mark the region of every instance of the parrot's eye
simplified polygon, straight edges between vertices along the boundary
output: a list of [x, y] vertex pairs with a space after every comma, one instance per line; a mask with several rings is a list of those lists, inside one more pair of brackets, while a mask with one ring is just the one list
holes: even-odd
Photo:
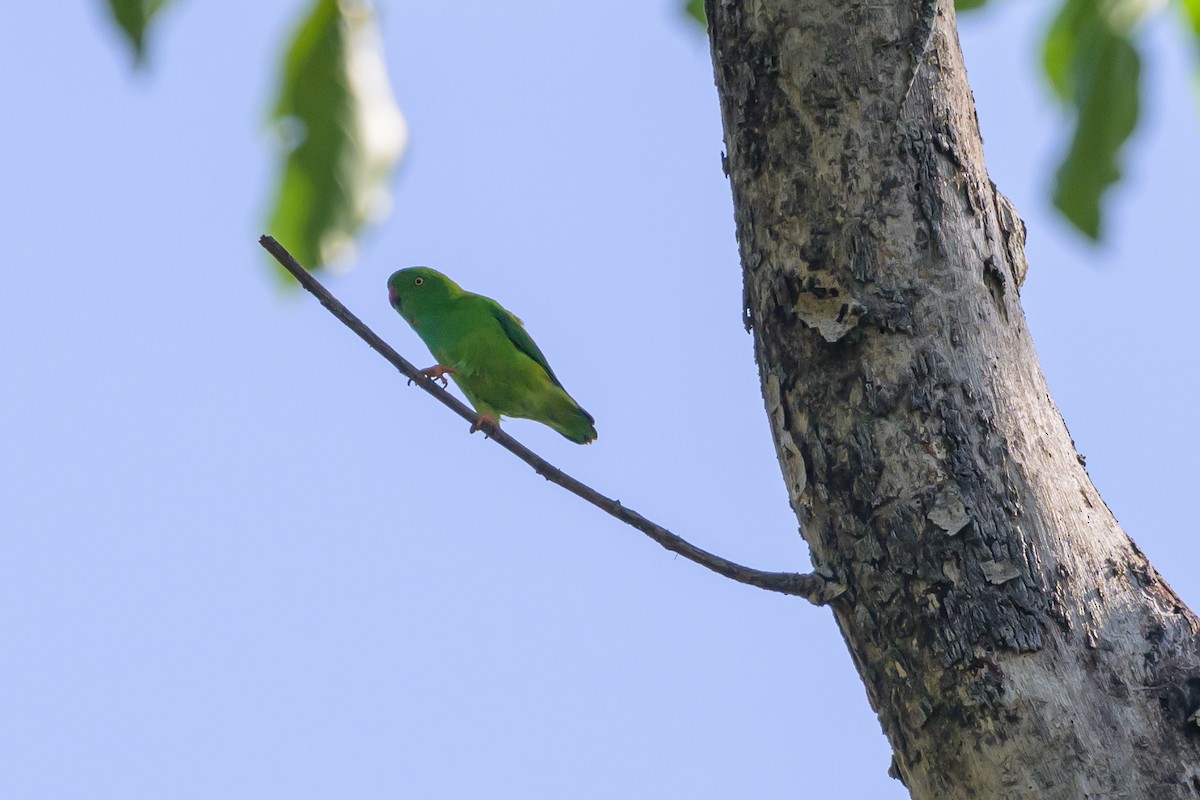
[[414, 279], [414, 285], [419, 286], [423, 284], [425, 279], [422, 277], [417, 277], [415, 278]]

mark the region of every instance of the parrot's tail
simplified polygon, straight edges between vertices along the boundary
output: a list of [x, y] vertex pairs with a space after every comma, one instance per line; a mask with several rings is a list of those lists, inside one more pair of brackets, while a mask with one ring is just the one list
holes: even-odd
[[568, 439], [578, 444], [587, 444], [597, 439], [598, 435], [594, 425], [594, 418], [568, 397], [569, 403], [564, 403], [557, 409], [547, 424]]

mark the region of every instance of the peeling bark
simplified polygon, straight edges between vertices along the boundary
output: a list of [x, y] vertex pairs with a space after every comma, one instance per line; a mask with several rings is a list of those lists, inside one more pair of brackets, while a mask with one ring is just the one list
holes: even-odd
[[1117, 524], [1093, 486], [1048, 392], [1020, 306], [1019, 289], [1025, 275], [1024, 224], [986, 174], [975, 112], [948, 0], [940, 2], [928, 34], [929, 2], [799, 2], [795, 0], [708, 0], [707, 9], [745, 283], [746, 324], [753, 332], [765, 400], [785, 480], [816, 566], [847, 586], [831, 606], [894, 752], [894, 771], [916, 798], [1200, 798], [1200, 654], [1196, 643], [1200, 624]]

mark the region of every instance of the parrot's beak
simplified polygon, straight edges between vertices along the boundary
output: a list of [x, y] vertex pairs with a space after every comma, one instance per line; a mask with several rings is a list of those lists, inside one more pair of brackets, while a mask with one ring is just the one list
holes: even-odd
[[392, 306], [394, 308], [399, 311], [401, 307], [401, 301], [398, 292], [393, 288], [389, 288], [389, 302]]

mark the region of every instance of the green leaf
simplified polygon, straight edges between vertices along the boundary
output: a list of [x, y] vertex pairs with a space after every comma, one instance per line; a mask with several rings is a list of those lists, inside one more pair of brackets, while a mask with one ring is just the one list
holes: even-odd
[[1078, 42], [1089, 37], [1080, 31], [1090, 23], [1094, 24], [1100, 19], [1096, 13], [1094, 0], [1067, 0], [1052, 23], [1043, 47], [1043, 66], [1052, 88], [1061, 102], [1069, 103], [1073, 95], [1072, 80], [1072, 71], [1078, 51]]
[[703, 27], [707, 29], [707, 21], [704, 0], [687, 0], [685, 7], [685, 12]]
[[956, 12], [970, 11], [978, 9], [982, 7], [986, 4], [987, 0], [955, 0], [955, 8]]
[[125, 34], [133, 51], [136, 65], [144, 63], [146, 52], [145, 47], [146, 33], [152, 18], [166, 5], [167, 0], [109, 0], [109, 9], [114, 20]]
[[1191, 24], [1193, 32], [1200, 39], [1200, 0], [1182, 0], [1182, 5], [1186, 15]]
[[305, 14], [287, 50], [279, 96], [272, 117], [284, 148], [284, 161], [269, 231], [307, 267], [315, 270], [335, 263], [348, 266], [353, 259], [353, 239], [363, 224], [386, 214], [390, 201], [387, 185], [407, 140], [406, 126], [388, 84], [376, 22], [370, 4], [364, 0], [315, 0]]
[[1126, 37], [1111, 35], [1100, 39], [1092, 49], [1090, 63], [1084, 70], [1084, 78], [1079, 87], [1078, 114], [1074, 136], [1068, 155], [1058, 169], [1054, 203], [1078, 229], [1093, 239], [1099, 239], [1101, 230], [1100, 199], [1105, 190], [1120, 178], [1118, 151], [1135, 129], [1138, 113], [1138, 82], [1140, 71], [1140, 58]]
[[1139, 99], [1140, 58], [1128, 35], [1144, 10], [1145, 4], [1103, 0], [1067, 0], [1047, 34], [1043, 55], [1046, 74], [1057, 97], [1075, 112], [1074, 130], [1069, 151], [1057, 171], [1053, 202], [1074, 226], [1092, 239], [1099, 239], [1102, 227], [1101, 200], [1105, 191], [1120, 178], [1119, 151], [1136, 127]]

